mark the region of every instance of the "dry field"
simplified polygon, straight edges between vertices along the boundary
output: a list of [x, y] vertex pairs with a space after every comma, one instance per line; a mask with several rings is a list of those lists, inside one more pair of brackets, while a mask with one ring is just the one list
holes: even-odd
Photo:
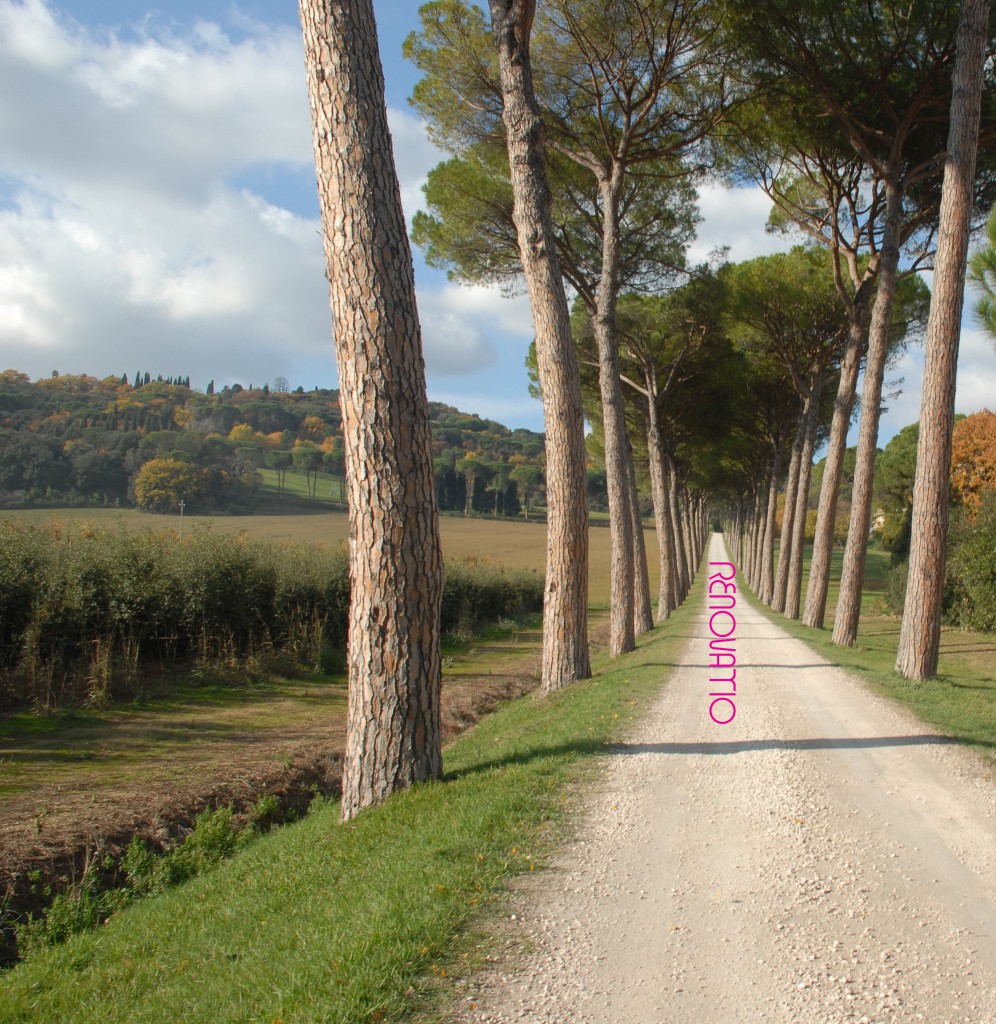
[[[545, 524], [534, 522], [445, 515], [440, 519], [444, 558], [485, 560], [513, 568], [542, 569], [545, 561]], [[348, 522], [345, 512], [322, 507], [314, 512], [207, 517], [185, 516], [183, 530], [209, 529], [225, 533], [245, 532], [255, 538], [280, 542], [340, 544], [348, 539]], [[5, 514], [43, 521], [53, 517], [68, 521], [91, 521], [107, 528], [119, 524], [131, 530], [152, 529], [180, 529], [179, 517], [147, 514], [132, 510], [93, 509], [19, 511]], [[590, 601], [594, 608], [607, 608], [609, 597], [609, 531], [607, 526], [593, 526], [591, 530], [590, 573]], [[649, 527], [645, 530], [652, 597], [656, 598], [658, 582], [658, 548], [655, 531]]]

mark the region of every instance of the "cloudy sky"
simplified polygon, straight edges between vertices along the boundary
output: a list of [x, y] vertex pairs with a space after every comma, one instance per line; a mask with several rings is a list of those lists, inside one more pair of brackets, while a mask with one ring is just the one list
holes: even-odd
[[[193, 386], [265, 383], [281, 375], [306, 388], [336, 386], [297, 5], [253, 0], [174, 0], [165, 8], [146, 8], [133, 0], [0, 0], [0, 363], [38, 377], [62, 373], [190, 375]], [[414, 252], [430, 397], [516, 426], [543, 429], [540, 405], [528, 397], [523, 362], [531, 335], [527, 300], [503, 298], [497, 290], [456, 286], [426, 266]], [[375, 0], [396, 158], [408, 217], [420, 206], [423, 177], [440, 158], [406, 102], [417, 73], [400, 58], [402, 39], [417, 26], [417, 4], [411, 0]], [[700, 197], [704, 217], [695, 255], [726, 244], [733, 260], [747, 258], [786, 244], [764, 234], [768, 203], [756, 193], [709, 188]], [[970, 323], [963, 336], [958, 408], [966, 413], [992, 403], [996, 390], [996, 356], [989, 341]], [[883, 424], [883, 440], [919, 415], [921, 353], [911, 351], [891, 375], [904, 381]]]

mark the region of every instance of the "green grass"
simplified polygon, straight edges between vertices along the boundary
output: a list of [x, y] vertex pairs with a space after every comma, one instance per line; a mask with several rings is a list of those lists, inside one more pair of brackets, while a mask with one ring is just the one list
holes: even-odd
[[[841, 666], [863, 678], [873, 690], [910, 708], [920, 719], [979, 751], [996, 768], [996, 636], [944, 627], [942, 633], [938, 677], [919, 683], [904, 679], [894, 672], [901, 620], [885, 610], [881, 597], [890, 566], [888, 552], [869, 548], [857, 641], [852, 648], [832, 644], [833, 615], [838, 595], [842, 553], [834, 552], [825, 629], [817, 630], [773, 612], [748, 595], [751, 602], [791, 634], [803, 640], [834, 664]], [[811, 547], [807, 546], [804, 561], [803, 604], [808, 578]]]
[[[340, 505], [340, 489], [343, 485], [340, 477], [323, 473], [319, 475], [314, 499], [309, 495], [308, 480], [305, 473], [301, 471], [290, 470], [285, 473], [283, 492], [283, 497], [316, 501], [325, 504], [333, 504]], [[278, 477], [276, 471], [267, 469], [260, 469], [262, 494], [275, 497], [279, 494]]]
[[130, 1022], [340, 1022], [395, 1021], [428, 1005], [470, 922], [488, 911], [511, 875], [539, 868], [567, 825], [571, 794], [608, 743], [618, 738], [662, 685], [661, 663], [673, 663], [684, 640], [682, 626], [700, 600], [697, 591], [666, 625], [643, 639], [636, 653], [600, 669], [595, 680], [572, 687], [543, 701], [528, 697], [502, 708], [446, 749], [446, 781], [414, 787], [343, 827], [335, 803], [321, 807], [301, 822], [270, 834], [218, 869], [116, 915], [107, 926], [32, 957], [0, 980], [0, 1021]]
[[342, 718], [346, 705], [346, 677], [312, 677], [302, 681], [271, 676], [264, 685], [188, 685], [141, 703], [119, 705], [109, 709], [70, 709], [48, 715], [20, 712], [0, 717], [0, 798], [66, 783], [99, 795], [122, 785], [134, 785], [153, 770], [160, 775], [169, 764], [182, 765], [180, 781], [194, 782], [217, 775], [230, 760], [234, 743], [244, 750], [281, 733], [291, 736], [313, 732], [319, 717], [330, 724]]

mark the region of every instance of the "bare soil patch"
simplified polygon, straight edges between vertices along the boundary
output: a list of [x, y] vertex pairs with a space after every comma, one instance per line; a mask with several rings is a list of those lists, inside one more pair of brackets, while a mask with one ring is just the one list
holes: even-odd
[[[286, 816], [303, 812], [316, 794], [338, 794], [345, 737], [346, 686], [299, 681], [273, 688], [250, 688], [219, 701], [190, 697], [139, 710], [127, 709], [48, 725], [37, 734], [0, 737], [0, 908], [6, 899], [8, 913], [23, 914], [40, 906], [38, 891], [49, 883], [56, 890], [79, 878], [96, 855], [119, 854], [136, 835], [159, 847], [185, 834], [198, 814], [209, 808], [231, 805], [243, 815], [264, 795], [276, 796]], [[444, 743], [474, 724], [503, 702], [524, 695], [537, 687], [539, 633], [528, 631], [508, 642], [488, 641], [457, 656], [443, 680], [442, 703]]]

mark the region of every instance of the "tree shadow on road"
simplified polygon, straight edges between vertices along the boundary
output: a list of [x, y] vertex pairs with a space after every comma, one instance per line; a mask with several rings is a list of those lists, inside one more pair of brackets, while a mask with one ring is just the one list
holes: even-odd
[[607, 752], [615, 755], [650, 754], [678, 755], [683, 754], [704, 754], [715, 755], [774, 750], [825, 750], [870, 749], [909, 746], [930, 746], [956, 744], [957, 740], [951, 737], [937, 734], [901, 736], [787, 739], [699, 742], [612, 744], [606, 747]]
[[545, 759], [595, 755], [624, 756], [645, 754], [674, 755], [700, 754], [709, 755], [722, 755], [775, 750], [838, 750], [951, 745], [959, 743], [957, 738], [936, 734], [899, 736], [746, 740], [740, 741], [639, 743], [606, 743], [594, 740], [547, 746], [533, 746], [510, 755], [473, 764], [445, 774], [445, 781], [452, 782], [484, 772], [503, 769], [511, 766], [530, 764]]
[[[772, 668], [784, 670], [806, 669], [839, 668], [840, 664], [833, 662], [826, 662], [799, 664], [771, 663], [758, 663], [738, 662], [735, 666], [731, 666], [739, 671], [743, 669], [761, 669]], [[666, 662], [662, 663], [646, 662], [647, 667], [694, 669], [698, 670], [720, 672], [724, 671], [723, 667], [712, 666], [704, 664], [681, 662]]]

